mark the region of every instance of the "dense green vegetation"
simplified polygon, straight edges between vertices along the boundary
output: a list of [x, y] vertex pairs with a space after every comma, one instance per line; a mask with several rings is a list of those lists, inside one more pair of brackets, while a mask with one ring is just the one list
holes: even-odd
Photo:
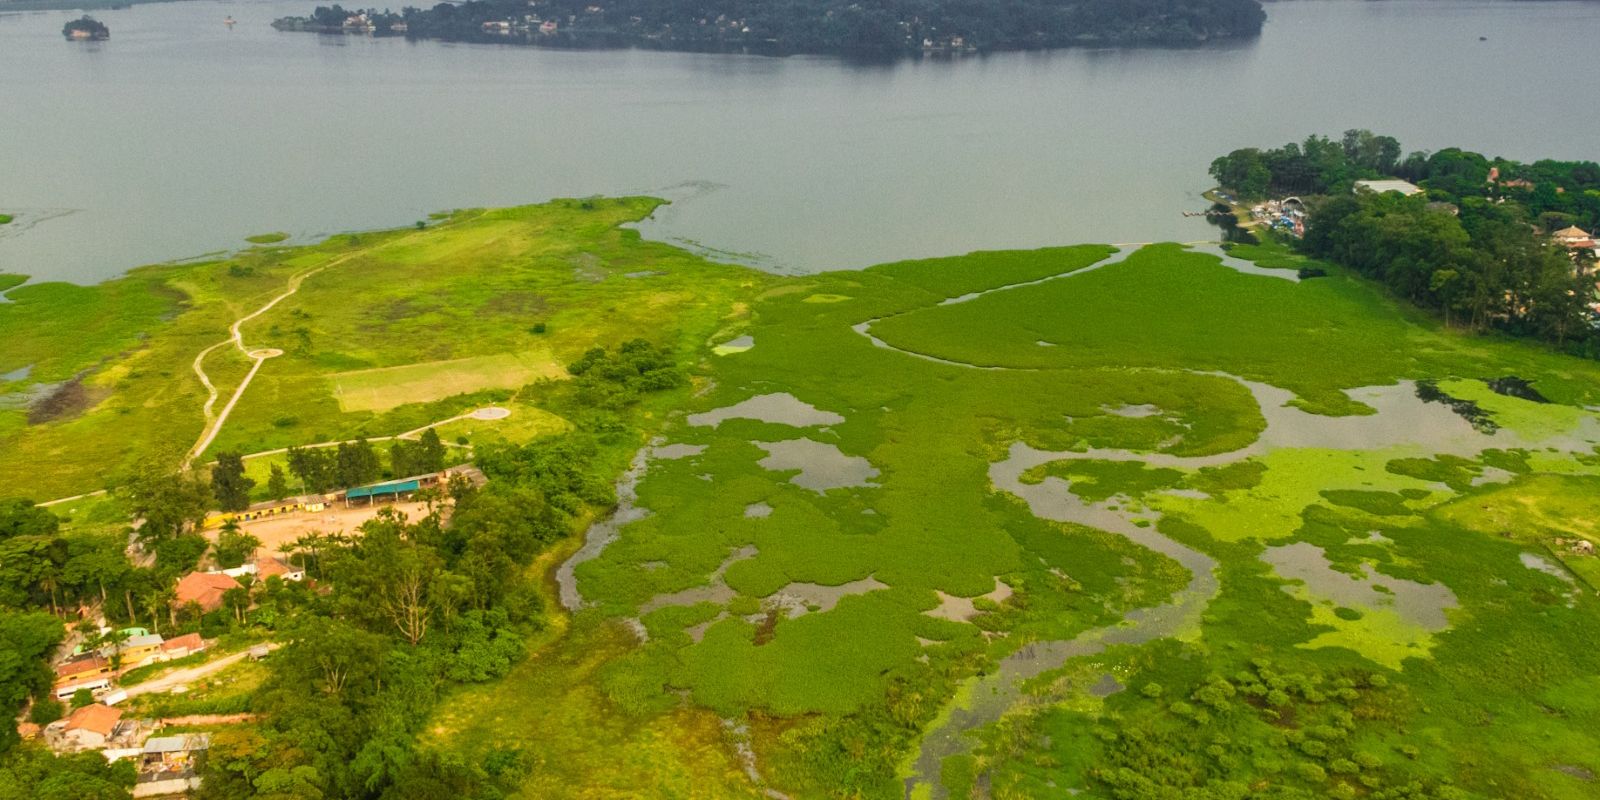
[[1418, 150], [1402, 157], [1402, 146], [1395, 138], [1361, 130], [1350, 130], [1337, 141], [1316, 134], [1299, 143], [1291, 143], [1272, 149], [1243, 148], [1213, 161], [1209, 172], [1221, 185], [1245, 199], [1302, 194], [1348, 195], [1355, 180], [1400, 177], [1428, 189], [1430, 198], [1471, 207], [1473, 199], [1505, 205], [1503, 212], [1551, 231], [1575, 224], [1591, 230], [1600, 224], [1600, 164], [1590, 161], [1540, 160], [1529, 164], [1450, 147], [1431, 153]]
[[[1316, 136], [1272, 150], [1240, 149], [1212, 163], [1212, 176], [1242, 198], [1307, 194], [1311, 210], [1301, 248], [1305, 253], [1350, 267], [1419, 306], [1441, 312], [1447, 324], [1461, 324], [1476, 330], [1493, 328], [1546, 341], [1580, 354], [1600, 356], [1600, 324], [1592, 247], [1570, 249], [1548, 239], [1550, 233], [1576, 225], [1592, 230], [1600, 223], [1600, 166], [1592, 162], [1539, 161], [1530, 165], [1454, 149], [1400, 156], [1400, 145], [1394, 138], [1349, 130], [1340, 143]], [[1352, 192], [1353, 181], [1397, 175], [1416, 181], [1426, 192], [1410, 197], [1392, 193]]]
[[541, 0], [531, 3], [507, 0], [472, 0], [424, 9], [407, 7], [401, 12], [347, 10], [338, 5], [316, 8], [310, 16], [283, 18], [273, 24], [281, 30], [355, 32], [453, 40], [505, 42], [574, 47], [636, 46], [677, 50], [806, 53], [899, 54], [925, 51], [1025, 49], [1089, 45], [1183, 45], [1256, 36], [1266, 16], [1256, 0], [1031, 0], [1010, 4], [986, 2], [951, 5], [923, 1], [849, 3], [838, 0], [814, 0], [802, 3], [669, 3], [623, 0], [598, 5], [582, 0]]
[[[1526, 341], [1467, 334], [1408, 308], [1353, 270], [1264, 245], [1231, 253], [1327, 276], [1302, 282], [1244, 272], [1176, 245], [1150, 245], [1111, 265], [1104, 245], [983, 253], [787, 279], [705, 261], [617, 230], [652, 202], [595, 200], [455, 215], [436, 227], [249, 252], [227, 262], [149, 269], [89, 293], [167, 297], [166, 310], [90, 343], [30, 333], [28, 357], [107, 392], [76, 418], [1, 428], [14, 486], [83, 487], [87, 468], [25, 469], [27, 454], [86, 448], [81, 438], [140, 422], [186, 443], [199, 427], [192, 356], [305, 269], [324, 269], [244, 330], [248, 345], [286, 350], [266, 362], [213, 449], [211, 474], [173, 475], [171, 447], [124, 441], [118, 492], [45, 511], [22, 501], [0, 506], [0, 604], [21, 619], [22, 650], [59, 635], [63, 609], [98, 605], [111, 620], [285, 645], [226, 684], [141, 702], [145, 712], [256, 711], [258, 721], [214, 729], [205, 798], [453, 798], [671, 796], [919, 797], [1292, 798], [1587, 799], [1600, 769], [1598, 599], [1588, 583], [1600, 452], [1600, 365]], [[319, 588], [268, 579], [207, 615], [163, 603], [171, 579], [204, 559], [231, 563], [252, 547], [249, 526], [199, 536], [195, 524], [216, 502], [372, 479], [439, 463], [468, 434], [485, 487], [456, 481], [410, 520], [386, 512], [348, 535], [306, 536], [291, 548]], [[562, 610], [552, 575], [582, 544], [576, 533], [614, 507], [627, 512], [613, 542], [572, 564], [580, 609]], [[425, 398], [384, 411], [352, 410], [336, 400], [346, 375]], [[519, 388], [482, 388], [462, 376], [508, 369], [505, 354], [555, 363]], [[373, 442], [492, 403], [515, 409], [504, 429], [466, 418], [409, 439]], [[18, 710], [49, 681], [38, 656], [16, 660]], [[135, 568], [122, 555], [130, 513], [155, 563]], [[217, 359], [211, 374], [227, 392], [246, 366]], [[0, 308], [0, 333], [48, 314]], [[294, 447], [268, 469], [237, 455]], [[21, 770], [38, 752], [23, 745], [0, 768]]]

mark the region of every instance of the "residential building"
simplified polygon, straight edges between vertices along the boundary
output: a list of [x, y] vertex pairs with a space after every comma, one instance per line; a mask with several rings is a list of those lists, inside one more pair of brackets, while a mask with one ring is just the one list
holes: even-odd
[[206, 613], [222, 608], [224, 594], [230, 590], [243, 587], [234, 578], [223, 574], [195, 572], [183, 576], [177, 583], [175, 594], [176, 603], [181, 607], [193, 603], [197, 604]]
[[58, 664], [55, 668], [57, 686], [83, 682], [108, 675], [112, 672], [110, 661], [98, 655], [77, 659]]
[[120, 655], [120, 666], [125, 669], [143, 665], [159, 655], [165, 638], [158, 634], [145, 634], [145, 635], [129, 637], [119, 645], [109, 645], [101, 649], [101, 653], [108, 658], [115, 654]]
[[122, 716], [122, 711], [100, 703], [95, 703], [74, 710], [61, 726], [59, 743], [63, 749], [98, 749], [105, 746], [111, 738]]
[[163, 658], [167, 660], [182, 658], [191, 654], [202, 652], [206, 649], [206, 645], [199, 633], [190, 633], [162, 642], [161, 649]]

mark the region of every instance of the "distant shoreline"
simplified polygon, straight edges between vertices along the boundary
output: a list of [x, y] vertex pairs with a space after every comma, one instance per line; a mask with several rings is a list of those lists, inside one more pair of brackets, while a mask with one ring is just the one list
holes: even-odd
[[809, 55], [890, 58], [1077, 48], [1185, 48], [1256, 39], [1266, 16], [1258, 0], [1153, 0], [1125, 13], [1093, 0], [973, 0], [974, 7], [957, 14], [934, 0], [910, 0], [892, 9], [866, 10], [845, 0], [814, 0], [796, 5], [777, 0], [712, 0], [691, 10], [639, 0], [471, 0], [457, 4], [399, 10], [334, 6], [319, 6], [306, 16], [284, 16], [271, 23], [275, 30], [341, 36], [379, 37], [572, 49], [627, 49], [778, 56]]
[[135, 5], [182, 2], [185, 0], [0, 0], [0, 14], [23, 12], [46, 11], [88, 11], [117, 10]]

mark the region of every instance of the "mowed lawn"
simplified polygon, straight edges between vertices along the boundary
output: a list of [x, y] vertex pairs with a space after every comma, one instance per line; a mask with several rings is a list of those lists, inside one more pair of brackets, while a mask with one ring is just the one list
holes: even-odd
[[330, 376], [334, 394], [342, 411], [386, 411], [406, 404], [431, 402], [453, 396], [489, 389], [515, 389], [542, 378], [560, 379], [567, 375], [563, 365], [554, 360], [548, 351], [508, 353], [345, 372]]

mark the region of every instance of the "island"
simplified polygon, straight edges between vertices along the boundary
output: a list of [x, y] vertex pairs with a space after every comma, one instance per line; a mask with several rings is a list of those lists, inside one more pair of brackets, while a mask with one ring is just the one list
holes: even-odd
[[309, 16], [280, 18], [272, 24], [278, 30], [577, 48], [647, 48], [664, 50], [768, 54], [851, 54], [874, 56], [959, 53], [1080, 46], [1186, 46], [1258, 36], [1266, 15], [1257, 0], [1016, 0], [981, 0], [955, 5], [925, 0], [859, 3], [830, 0], [798, 2], [714, 0], [692, 5], [634, 0], [471, 0], [460, 4], [442, 3], [428, 9], [408, 7], [397, 13], [374, 9], [346, 9], [339, 5], [317, 7]]
[[76, 20], [73, 20], [65, 24], [62, 31], [65, 38], [77, 41], [96, 41], [105, 40], [110, 37], [109, 28], [104, 24], [86, 15]]

